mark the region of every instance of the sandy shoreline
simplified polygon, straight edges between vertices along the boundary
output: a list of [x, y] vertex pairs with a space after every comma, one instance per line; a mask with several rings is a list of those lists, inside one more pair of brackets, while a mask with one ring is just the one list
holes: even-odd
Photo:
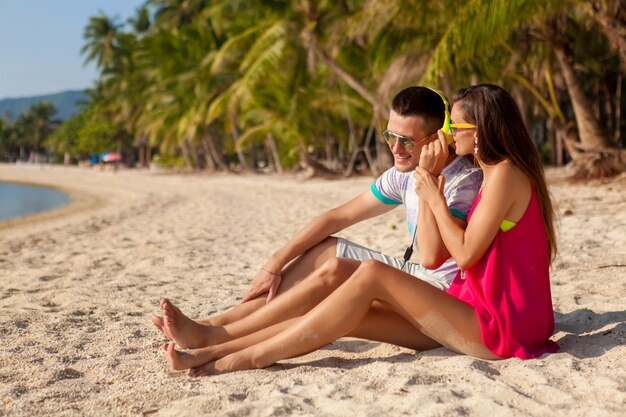
[[[161, 348], [162, 340], [146, 318], [157, 311], [158, 297], [168, 296], [193, 317], [202, 317], [226, 310], [237, 302], [263, 260], [313, 216], [365, 190], [373, 179], [299, 181], [289, 177], [178, 175], [159, 175], [137, 171], [102, 172], [76, 168], [0, 165], [0, 180], [44, 184], [70, 192], [75, 203], [41, 217], [0, 226], [0, 333], [4, 336], [0, 354], [0, 415], [253, 415], [371, 415], [624, 416], [626, 410], [626, 177], [605, 183], [570, 185], [557, 180], [550, 186], [560, 212], [559, 255], [553, 266], [552, 287], [560, 352], [534, 361], [511, 360], [488, 362], [457, 355], [443, 348], [421, 353], [380, 343], [343, 339], [311, 355], [282, 362], [268, 369], [199, 379], [168, 370]], [[402, 208], [387, 215], [352, 228], [341, 234], [362, 244], [400, 255], [407, 241]], [[562, 171], [550, 172], [556, 179]]]
[[103, 204], [103, 199], [94, 194], [84, 192], [62, 185], [51, 183], [26, 181], [19, 179], [12, 179], [11, 182], [18, 184], [40, 186], [49, 188], [66, 194], [71, 199], [68, 203], [62, 207], [26, 216], [13, 217], [5, 220], [0, 220], [0, 230], [18, 227], [22, 225], [31, 225], [38, 222], [51, 220], [56, 218], [68, 216], [79, 211], [96, 209]]

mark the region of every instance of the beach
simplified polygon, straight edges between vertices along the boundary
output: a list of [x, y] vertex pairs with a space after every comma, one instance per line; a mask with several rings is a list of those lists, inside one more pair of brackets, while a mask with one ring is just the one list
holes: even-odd
[[[162, 348], [164, 339], [149, 321], [150, 314], [159, 314], [158, 300], [165, 295], [192, 318], [205, 318], [225, 311], [239, 302], [254, 275], [268, 257], [316, 215], [368, 189], [374, 178], [368, 177], [334, 180], [318, 179], [304, 180], [288, 175], [165, 174], [146, 170], [100, 171], [86, 168], [0, 164], [0, 181], [40, 184], [68, 192], [74, 201], [66, 207], [29, 218], [0, 223], [0, 381], [0, 416], [50, 415], [253, 416], [293, 415], [364, 416], [412, 415], [429, 416], [626, 416], [626, 177], [573, 184], [565, 181], [566, 169], [549, 169], [548, 176], [559, 219], [558, 255], [552, 266], [552, 288], [559, 352], [528, 361], [513, 359], [491, 362], [459, 355], [445, 348], [419, 352], [386, 344], [346, 338], [300, 358], [281, 361], [270, 368], [195, 379], [168, 367]], [[401, 257], [408, 240], [402, 207], [390, 213], [354, 226], [339, 235], [363, 244]]]

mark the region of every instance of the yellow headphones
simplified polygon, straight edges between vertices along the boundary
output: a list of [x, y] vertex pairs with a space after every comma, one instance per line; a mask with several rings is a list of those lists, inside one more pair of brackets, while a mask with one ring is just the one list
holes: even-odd
[[443, 125], [440, 130], [444, 133], [446, 137], [447, 143], [452, 143], [453, 139], [451, 135], [450, 124], [451, 124], [451, 120], [449, 108], [449, 104], [445, 96], [439, 91], [430, 87], [426, 87], [440, 96], [444, 104], [445, 110], [445, 117]]

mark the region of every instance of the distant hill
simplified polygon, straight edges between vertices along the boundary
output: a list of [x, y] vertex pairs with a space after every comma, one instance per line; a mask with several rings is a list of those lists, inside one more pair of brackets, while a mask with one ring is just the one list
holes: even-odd
[[57, 110], [56, 119], [64, 121], [76, 113], [80, 112], [81, 106], [89, 101], [89, 96], [82, 90], [70, 90], [53, 94], [37, 96], [17, 98], [10, 98], [0, 99], [0, 118], [4, 117], [5, 113], [9, 114], [12, 122], [20, 115], [25, 112], [33, 105], [39, 102], [44, 101], [52, 103]]

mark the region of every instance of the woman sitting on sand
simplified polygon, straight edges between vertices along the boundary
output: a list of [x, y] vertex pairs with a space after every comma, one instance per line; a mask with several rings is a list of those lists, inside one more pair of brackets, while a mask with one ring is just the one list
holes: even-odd
[[[444, 243], [461, 270], [449, 290], [444, 292], [399, 270], [376, 261], [364, 261], [347, 281], [305, 315], [272, 324], [247, 335], [203, 348], [177, 351], [172, 343], [165, 346], [168, 360], [173, 369], [191, 369], [190, 374], [196, 376], [267, 367], [280, 360], [302, 355], [320, 348], [344, 336], [361, 337], [384, 341], [419, 350], [444, 346], [460, 353], [485, 359], [518, 358], [534, 358], [559, 348], [549, 339], [555, 329], [549, 278], [549, 264], [556, 250], [552, 208], [539, 155], [532, 142], [514, 100], [503, 88], [494, 85], [482, 84], [459, 90], [455, 96], [451, 114], [456, 153], [460, 155], [473, 154], [484, 172], [482, 188], [471, 210], [465, 231], [454, 222], [442, 195], [443, 177], [436, 178], [423, 168], [433, 161], [424, 161], [416, 170], [416, 193], [431, 208]], [[161, 303], [164, 315], [165, 333], [176, 342], [178, 333], [183, 332], [187, 318], [165, 298]], [[425, 160], [436, 154], [444, 160], [448, 157], [444, 134], [439, 132], [439, 141], [428, 145], [431, 149], [422, 153]], [[306, 279], [291, 290], [304, 296], [312, 282]], [[279, 297], [265, 307], [278, 311], [287, 301]], [[337, 258], [334, 262], [356, 262]], [[375, 304], [378, 310], [369, 310]]]

